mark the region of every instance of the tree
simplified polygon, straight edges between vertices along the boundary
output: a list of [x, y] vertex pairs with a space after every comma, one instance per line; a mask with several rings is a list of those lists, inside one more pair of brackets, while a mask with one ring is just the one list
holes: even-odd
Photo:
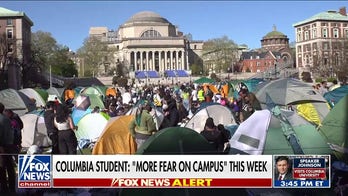
[[231, 40], [226, 36], [221, 37], [223, 38], [219, 38], [211, 39], [204, 43], [203, 48], [203, 60], [205, 65], [205, 69], [207, 72], [207, 68], [211, 68], [212, 69], [216, 72], [222, 72], [220, 71], [226, 72], [231, 65], [236, 63], [238, 59], [238, 45]]
[[58, 44], [56, 40], [52, 36], [49, 32], [38, 31], [32, 34], [31, 52], [32, 56], [31, 60], [32, 60], [30, 65], [26, 65], [23, 69], [23, 75], [27, 80], [31, 80], [38, 72], [44, 73], [43, 72], [49, 73], [51, 67], [52, 74], [59, 75], [59, 76], [68, 77], [77, 76], [77, 72], [75, 63], [71, 59], [69, 48], [65, 46]]
[[99, 38], [92, 36], [85, 39], [82, 47], [78, 49], [77, 54], [79, 58], [83, 59], [84, 64], [81, 66], [84, 66], [84, 71], [83, 75], [86, 76], [91, 76], [95, 74], [99, 75], [100, 74], [106, 75], [106, 74], [110, 73], [110, 65], [115, 64], [115, 60], [114, 56], [113, 56], [116, 50], [114, 47], [109, 47], [107, 43], [108, 42], [102, 42]]
[[9, 51], [8, 44], [8, 40], [6, 37], [6, 33], [4, 33], [0, 35], [0, 89], [8, 88], [7, 87], [7, 73], [5, 73], [5, 69], [7, 65], [8, 51]]

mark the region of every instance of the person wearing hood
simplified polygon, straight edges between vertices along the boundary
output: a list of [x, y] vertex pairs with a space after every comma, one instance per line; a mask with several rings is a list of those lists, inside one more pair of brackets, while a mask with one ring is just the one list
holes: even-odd
[[163, 129], [169, 127], [174, 127], [178, 125], [179, 121], [179, 112], [177, 108], [176, 102], [177, 101], [170, 96], [171, 95], [166, 95], [164, 99], [162, 109], [163, 109], [164, 117], [163, 121], [161, 125], [160, 129]]
[[140, 105], [138, 109], [137, 113], [135, 117], [131, 122], [129, 126], [129, 129], [131, 134], [135, 140], [137, 144], [137, 149], [154, 133], [157, 131], [156, 126], [156, 122], [155, 124], [154, 117], [149, 113], [152, 111], [152, 107], [148, 104], [144, 104], [146, 105]]
[[223, 133], [219, 130], [218, 131], [216, 124], [215, 126], [213, 118], [209, 117], [210, 118], [207, 118], [204, 128], [204, 130], [199, 133], [215, 148], [217, 152], [222, 153], [224, 149], [224, 145], [225, 141]]

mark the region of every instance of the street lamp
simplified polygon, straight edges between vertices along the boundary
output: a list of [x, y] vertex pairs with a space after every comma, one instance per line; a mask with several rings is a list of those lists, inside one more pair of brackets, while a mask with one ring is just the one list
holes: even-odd
[[52, 67], [50, 63], [49, 68], [49, 75], [50, 73], [49, 78], [50, 84], [50, 88], [52, 88]]

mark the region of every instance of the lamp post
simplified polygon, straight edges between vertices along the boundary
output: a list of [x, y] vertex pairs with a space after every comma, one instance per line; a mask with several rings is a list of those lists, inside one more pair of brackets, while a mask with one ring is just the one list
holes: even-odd
[[50, 73], [49, 78], [50, 84], [50, 88], [52, 88], [52, 67], [50, 63], [49, 68], [49, 75]]

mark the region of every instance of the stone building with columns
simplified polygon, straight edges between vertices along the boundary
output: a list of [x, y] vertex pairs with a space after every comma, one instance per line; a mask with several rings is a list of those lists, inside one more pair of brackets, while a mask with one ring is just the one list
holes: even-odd
[[[99, 37], [103, 40], [108, 42], [109, 47], [114, 47], [116, 52], [114, 53], [115, 61], [113, 62], [119, 62], [124, 68], [130, 77], [137, 77], [135, 73], [148, 72], [148, 77], [163, 77], [167, 70], [183, 70], [190, 73], [190, 66], [196, 57], [201, 57], [203, 41], [197, 41], [191, 40], [185, 36], [179, 31], [178, 27], [174, 25], [165, 18], [156, 13], [148, 11], [143, 11], [132, 16], [115, 31], [109, 30], [104, 27], [90, 27], [90, 36], [94, 36]], [[113, 64], [109, 67], [112, 68]]]

